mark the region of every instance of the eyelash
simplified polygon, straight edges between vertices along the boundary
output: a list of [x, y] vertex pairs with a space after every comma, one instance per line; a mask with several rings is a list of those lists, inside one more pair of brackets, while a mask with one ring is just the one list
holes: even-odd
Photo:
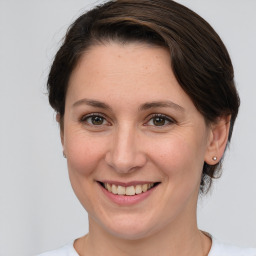
[[106, 125], [104, 124], [96, 125], [92, 123], [89, 123], [88, 120], [89, 118], [98, 117], [102, 118], [103, 120], [103, 122], [107, 122], [106, 119], [107, 119], [105, 115], [101, 113], [93, 113], [86, 115], [82, 116], [82, 119], [81, 117], [80, 122], [85, 123], [92, 126], [99, 126], [99, 127], [103, 125]]
[[[151, 126], [161, 128], [161, 127], [165, 127], [169, 125], [177, 123], [176, 122], [176, 121], [168, 116], [167, 116], [163, 114], [151, 114], [147, 119], [148, 121], [142, 125], [147, 126]], [[104, 114], [100, 113], [90, 113], [92, 114], [84, 115], [80, 120], [80, 122], [85, 123], [92, 126], [97, 127], [97, 126], [100, 127], [103, 125], [105, 125], [107, 124], [101, 124], [97, 125], [92, 123], [93, 122], [88, 122], [88, 119], [91, 118], [95, 117], [99, 117], [103, 119], [103, 122], [107, 122], [109, 124], [106, 125], [111, 125], [109, 123], [107, 120], [107, 118]], [[160, 125], [148, 124], [150, 121], [154, 119], [155, 118], [160, 118], [164, 120], [164, 122], [168, 121], [168, 124], [164, 123], [163, 125]]]
[[146, 127], [148, 123], [155, 118], [162, 118], [164, 121], [165, 123], [167, 120], [168, 124], [161, 125], [159, 126], [155, 125], [151, 125], [149, 126], [159, 127], [157, 128], [165, 127], [169, 125], [177, 123], [176, 122], [176, 121], [168, 116], [167, 116], [163, 114], [152, 114], [151, 116], [150, 114], [148, 121], [144, 124]]

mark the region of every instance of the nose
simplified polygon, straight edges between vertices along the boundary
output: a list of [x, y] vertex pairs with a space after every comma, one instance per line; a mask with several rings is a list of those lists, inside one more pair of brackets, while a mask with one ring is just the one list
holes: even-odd
[[115, 133], [112, 138], [112, 142], [107, 153], [106, 154], [105, 159], [108, 165], [112, 167], [116, 172], [126, 174], [124, 173], [129, 173], [134, 171], [144, 166], [147, 160], [145, 152], [143, 152], [143, 145], [140, 143], [142, 142], [139, 138], [139, 136], [133, 128], [129, 127], [124, 127], [118, 129]]

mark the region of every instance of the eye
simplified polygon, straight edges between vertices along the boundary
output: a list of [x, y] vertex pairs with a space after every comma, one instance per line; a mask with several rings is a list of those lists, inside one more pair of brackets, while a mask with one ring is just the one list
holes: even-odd
[[165, 115], [161, 114], [154, 114], [149, 120], [146, 125], [155, 126], [162, 127], [160, 126], [165, 126], [175, 123], [175, 121], [169, 117]]
[[105, 117], [100, 114], [88, 114], [90, 115], [83, 116], [81, 120], [83, 122], [85, 122], [90, 125], [95, 126], [108, 125], [108, 123], [105, 118]]

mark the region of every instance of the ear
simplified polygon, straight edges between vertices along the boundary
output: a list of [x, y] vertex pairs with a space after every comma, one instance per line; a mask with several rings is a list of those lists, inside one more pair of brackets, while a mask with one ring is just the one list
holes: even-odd
[[207, 149], [205, 156], [205, 162], [210, 165], [214, 165], [217, 164], [222, 157], [224, 153], [227, 143], [229, 135], [230, 123], [231, 116], [229, 115], [227, 116], [219, 117], [216, 122], [210, 125], [210, 130], [209, 141]]
[[63, 124], [61, 124], [61, 118], [59, 113], [57, 113], [56, 116], [56, 120], [59, 124], [60, 130], [60, 136], [62, 145], [64, 148], [64, 135]]

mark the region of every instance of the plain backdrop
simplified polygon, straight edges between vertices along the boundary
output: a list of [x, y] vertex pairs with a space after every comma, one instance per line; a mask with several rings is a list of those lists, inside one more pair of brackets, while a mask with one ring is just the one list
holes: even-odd
[[[59, 131], [55, 119], [54, 111], [49, 107], [46, 91], [46, 81], [49, 68], [68, 26], [82, 13], [102, 1], [87, 0], [0, 0], [0, 172], [0, 256], [30, 256], [40, 252], [58, 247], [86, 233], [88, 229], [87, 214], [74, 195], [69, 182], [65, 160], [62, 156], [62, 149], [59, 137]], [[221, 240], [239, 245], [256, 247], [256, 170], [255, 166], [256, 154], [255, 148], [256, 140], [256, 86], [255, 82], [256, 64], [256, 0], [178, 0], [205, 18], [217, 31], [226, 45], [233, 61], [237, 86], [241, 97], [241, 106], [230, 149], [226, 155], [223, 176], [215, 183], [211, 193], [199, 201], [198, 212], [199, 227], [209, 232]]]

